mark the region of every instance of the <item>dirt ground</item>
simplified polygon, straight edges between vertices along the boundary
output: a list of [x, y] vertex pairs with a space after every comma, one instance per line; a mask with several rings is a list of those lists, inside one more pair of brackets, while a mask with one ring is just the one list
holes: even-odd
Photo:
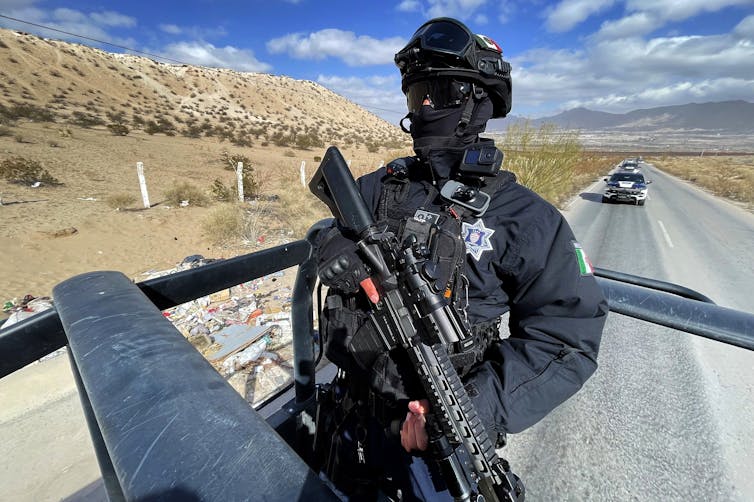
[[[203, 222], [216, 207], [170, 207], [163, 195], [178, 183], [186, 181], [208, 192], [215, 178], [229, 185], [234, 181], [234, 172], [224, 169], [221, 159], [222, 152], [245, 155], [250, 159], [264, 195], [273, 196], [300, 194], [300, 199], [310, 196], [300, 183], [300, 165], [306, 161], [306, 174], [309, 178], [318, 164], [313, 158], [324, 156], [324, 150], [291, 150], [275, 147], [237, 148], [213, 138], [194, 139], [159, 135], [151, 136], [137, 132], [125, 137], [115, 137], [105, 130], [72, 128], [72, 137], [59, 136], [60, 125], [25, 123], [14, 128], [16, 135], [0, 137], [0, 159], [20, 157], [36, 160], [64, 185], [55, 187], [42, 185], [36, 188], [0, 180], [0, 251], [0, 298], [3, 302], [28, 295], [49, 296], [54, 285], [77, 274], [95, 270], [117, 270], [135, 279], [143, 272], [171, 268], [189, 255], [200, 254], [208, 258], [226, 258], [272, 246], [285, 239], [301, 238], [309, 222], [298, 222], [295, 229], [272, 214], [270, 219], [259, 222], [258, 234], [265, 242], [235, 242], [220, 246], [212, 243], [203, 228]], [[387, 155], [343, 150], [345, 157], [353, 160], [352, 168], [365, 170], [378, 165]], [[151, 208], [143, 210], [136, 169], [136, 162], [143, 162]], [[107, 198], [119, 194], [129, 194], [138, 200], [130, 210], [118, 211], [108, 205]]]

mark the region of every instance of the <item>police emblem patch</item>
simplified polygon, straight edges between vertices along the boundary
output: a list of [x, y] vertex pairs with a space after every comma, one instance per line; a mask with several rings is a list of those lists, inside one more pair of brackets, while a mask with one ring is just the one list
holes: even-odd
[[478, 219], [473, 225], [465, 222], [462, 225], [462, 233], [464, 242], [466, 246], [467, 253], [472, 255], [476, 261], [479, 261], [483, 252], [488, 251], [493, 249], [490, 239], [495, 231], [491, 229], [486, 228], [482, 220]]

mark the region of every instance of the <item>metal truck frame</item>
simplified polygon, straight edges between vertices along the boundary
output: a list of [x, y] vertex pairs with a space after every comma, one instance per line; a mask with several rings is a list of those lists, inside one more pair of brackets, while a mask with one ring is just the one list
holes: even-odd
[[[314, 297], [320, 298], [313, 244], [319, 231], [330, 226], [332, 219], [316, 223], [302, 240], [135, 284], [120, 272], [104, 271], [85, 273], [62, 282], [53, 289], [55, 307], [0, 331], [0, 379], [66, 345], [68, 354], [107, 494], [110, 501], [161, 499], [216, 501], [237, 500], [339, 500], [309, 465], [314, 427], [314, 401], [318, 375], [315, 369], [323, 351], [314, 324]], [[161, 311], [298, 264], [291, 314], [293, 332], [294, 382], [254, 410], [161, 313]], [[598, 268], [594, 272], [613, 312], [754, 351], [754, 315], [719, 306], [698, 292], [673, 284]]]

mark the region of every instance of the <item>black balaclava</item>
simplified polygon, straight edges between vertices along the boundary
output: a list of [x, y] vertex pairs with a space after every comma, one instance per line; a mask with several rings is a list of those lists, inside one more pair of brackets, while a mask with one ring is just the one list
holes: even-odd
[[478, 142], [480, 133], [484, 132], [487, 123], [493, 113], [493, 104], [490, 98], [486, 96], [476, 100], [468, 125], [459, 126], [466, 105], [436, 110], [430, 105], [422, 105], [418, 111], [407, 116], [411, 120], [410, 133], [413, 139], [414, 151], [419, 158], [430, 163], [434, 171], [442, 178], [448, 178], [453, 165], [460, 160], [466, 147], [473, 143]]

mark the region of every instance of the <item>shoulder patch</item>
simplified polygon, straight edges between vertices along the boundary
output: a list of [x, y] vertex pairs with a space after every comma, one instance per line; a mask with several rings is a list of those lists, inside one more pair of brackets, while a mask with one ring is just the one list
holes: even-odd
[[574, 248], [577, 261], [579, 266], [581, 276], [593, 275], [594, 270], [592, 265], [590, 261], [585, 252], [581, 246], [577, 241], [572, 241]]
[[488, 251], [493, 249], [490, 239], [496, 230], [486, 228], [482, 220], [478, 219], [473, 225], [465, 222], [462, 223], [462, 234], [467, 254], [471, 254], [478, 262], [483, 252]]

